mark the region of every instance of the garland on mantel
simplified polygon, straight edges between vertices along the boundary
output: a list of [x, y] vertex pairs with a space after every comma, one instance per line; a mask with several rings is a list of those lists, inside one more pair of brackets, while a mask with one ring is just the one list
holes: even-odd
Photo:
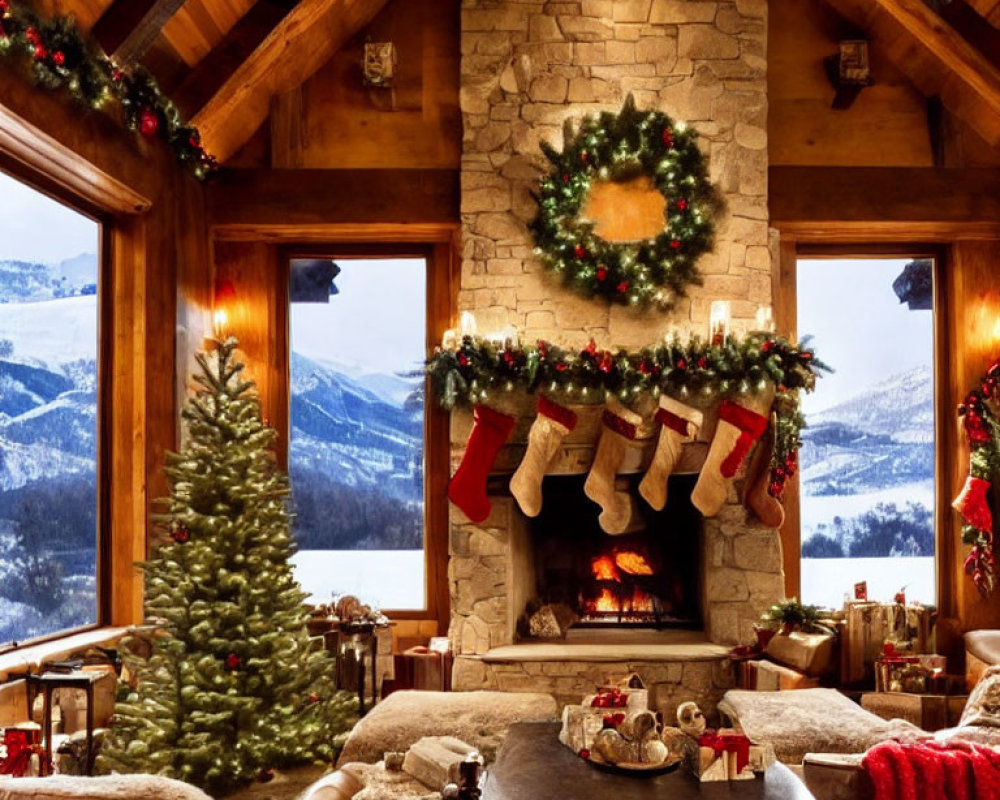
[[24, 5], [7, 0], [0, 0], [0, 55], [27, 69], [38, 84], [53, 91], [64, 87], [76, 101], [96, 109], [105, 109], [113, 100], [117, 100], [124, 114], [124, 125], [148, 139], [161, 138], [173, 151], [177, 159], [199, 179], [203, 179], [217, 168], [216, 159], [204, 151], [198, 130], [185, 122], [176, 106], [161, 90], [150, 74], [143, 67], [118, 65], [104, 53], [97, 44], [80, 33], [73, 17], [61, 16], [45, 19]]
[[1000, 400], [1000, 359], [996, 359], [989, 367], [980, 381], [980, 386], [969, 393], [958, 410], [970, 449], [970, 469], [964, 487], [952, 504], [965, 521], [962, 531], [962, 542], [972, 546], [964, 562], [965, 571], [979, 591], [985, 595], [992, 593], [995, 585], [995, 562], [993, 548], [993, 520], [987, 493], [993, 485], [994, 477], [1000, 474], [1000, 422], [986, 401]]
[[751, 333], [741, 340], [730, 335], [722, 344], [708, 344], [696, 336], [683, 344], [678, 337], [636, 352], [599, 350], [593, 340], [583, 350], [573, 351], [540, 340], [534, 345], [502, 344], [466, 335], [451, 348], [439, 348], [425, 366], [439, 403], [446, 409], [489, 402], [492, 394], [520, 389], [531, 393], [540, 392], [564, 404], [599, 404], [612, 395], [629, 404], [646, 392], [655, 397], [664, 394], [689, 402], [712, 404], [725, 397], [758, 392], [771, 382], [777, 389], [773, 410], [776, 416], [774, 453], [771, 463], [770, 494], [780, 496], [786, 481], [795, 471], [802, 427], [806, 424], [799, 410], [798, 390], [813, 391], [819, 372], [830, 369], [802, 344], [797, 346], [782, 338], [768, 333]]

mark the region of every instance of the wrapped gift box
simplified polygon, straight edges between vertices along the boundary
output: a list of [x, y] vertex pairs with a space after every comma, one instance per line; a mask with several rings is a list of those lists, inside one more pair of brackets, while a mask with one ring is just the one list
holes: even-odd
[[753, 660], [741, 663], [739, 681], [741, 688], [758, 691], [772, 691], [814, 688], [819, 686], [819, 678], [806, 675], [791, 668], [766, 660]]
[[765, 652], [773, 660], [811, 676], [817, 676], [827, 672], [831, 664], [833, 653], [834, 637], [828, 634], [796, 632], [786, 634], [779, 633], [773, 636], [767, 644]]
[[773, 748], [760, 744], [751, 742], [745, 735], [733, 729], [720, 729], [714, 732], [708, 731], [697, 740], [691, 739], [686, 751], [686, 759], [689, 769], [702, 782], [754, 779], [757, 773], [762, 773], [774, 760]]

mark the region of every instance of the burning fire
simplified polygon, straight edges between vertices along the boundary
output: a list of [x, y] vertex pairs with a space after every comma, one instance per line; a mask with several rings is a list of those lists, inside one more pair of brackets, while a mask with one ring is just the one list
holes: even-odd
[[[654, 575], [653, 568], [641, 554], [634, 551], [622, 551], [609, 555], [596, 556], [592, 561], [591, 568], [595, 581], [610, 582], [621, 585], [628, 582], [627, 576]], [[588, 604], [588, 610], [592, 613], [650, 613], [654, 611], [652, 598], [637, 586], [631, 587], [631, 596], [627, 586], [622, 585], [619, 589], [606, 586], [602, 587], [600, 596], [594, 601]], [[623, 582], [623, 574], [626, 578]]]

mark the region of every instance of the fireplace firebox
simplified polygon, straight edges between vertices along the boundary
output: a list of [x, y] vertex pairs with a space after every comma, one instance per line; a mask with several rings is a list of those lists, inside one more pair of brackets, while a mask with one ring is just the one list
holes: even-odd
[[[600, 508], [586, 497], [583, 490], [584, 476], [549, 476], [545, 478], [543, 511], [531, 522], [536, 581], [536, 598], [539, 603], [560, 603], [570, 607], [579, 618], [576, 627], [634, 627], [703, 629], [700, 604], [701, 516], [689, 500], [697, 475], [679, 475], [670, 477], [667, 506], [658, 513], [639, 500], [640, 516], [632, 532], [611, 537], [599, 525]], [[625, 478], [623, 489], [638, 499], [636, 485], [640, 476]]]

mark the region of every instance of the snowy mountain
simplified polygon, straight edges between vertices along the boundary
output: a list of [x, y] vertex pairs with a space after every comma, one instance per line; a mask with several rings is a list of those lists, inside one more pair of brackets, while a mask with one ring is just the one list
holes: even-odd
[[933, 478], [934, 467], [933, 434], [933, 383], [930, 369], [921, 367], [881, 382], [838, 405], [807, 417], [808, 427], [803, 432], [803, 446], [800, 458], [804, 493], [808, 495], [848, 495], [869, 493]]
[[91, 294], [96, 290], [97, 274], [97, 255], [90, 253], [83, 253], [73, 258], [64, 260], [55, 266], [37, 263], [13, 260], [0, 260], [0, 303], [30, 303], [84, 294]]

